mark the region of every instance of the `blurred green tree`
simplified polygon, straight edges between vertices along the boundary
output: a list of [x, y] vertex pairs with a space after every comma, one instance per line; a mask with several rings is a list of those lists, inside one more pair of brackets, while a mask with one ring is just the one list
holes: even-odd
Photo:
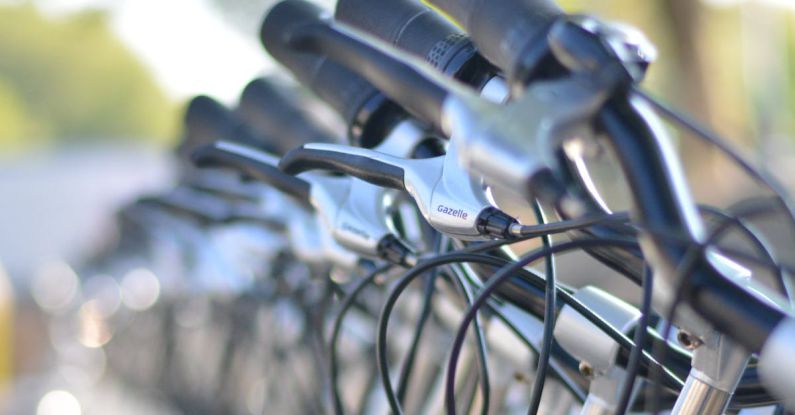
[[89, 11], [58, 18], [47, 18], [28, 2], [15, 6], [0, 6], [0, 125], [0, 147], [0, 151], [7, 151], [33, 144], [96, 139], [140, 139], [161, 142], [175, 136], [176, 107], [164, 94], [143, 65], [116, 37], [109, 28], [105, 14], [98, 11]]
[[0, 77], [0, 148], [19, 147], [25, 144], [21, 137], [31, 137], [44, 136], [43, 132], [36, 132], [35, 129], [43, 129], [43, 125], [35, 123], [17, 92], [9, 83]]

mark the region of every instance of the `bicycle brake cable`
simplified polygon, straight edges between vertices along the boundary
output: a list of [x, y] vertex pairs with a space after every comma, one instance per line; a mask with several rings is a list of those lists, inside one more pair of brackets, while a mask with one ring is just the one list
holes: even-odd
[[357, 280], [354, 286], [342, 301], [337, 315], [334, 320], [332, 331], [329, 341], [329, 351], [331, 386], [331, 391], [335, 414], [340, 415], [344, 414], [344, 410], [337, 383], [338, 375], [337, 342], [344, 318], [348, 311], [352, 306], [360, 293], [379, 276], [387, 272], [396, 265], [392, 264], [387, 264], [373, 270], [369, 273]]
[[[538, 412], [548, 370], [551, 351], [554, 339], [555, 314], [557, 310], [556, 277], [554, 262], [554, 258], [551, 251], [545, 256], [545, 264], [546, 268], [545, 305], [543, 320], [544, 325], [543, 327], [541, 347], [539, 354], [537, 367], [531, 393], [528, 414], [534, 415]], [[536, 202], [533, 207], [539, 225], [542, 226], [546, 224], [546, 220], [540, 204]], [[551, 250], [552, 244], [549, 234], [545, 234], [541, 238], [543, 246], [546, 250]]]
[[[612, 239], [585, 239], [563, 243], [552, 247], [535, 250], [515, 262], [505, 265], [491, 277], [482, 288], [477, 298], [466, 312], [457, 332], [448, 364], [445, 394], [445, 402], [448, 414], [455, 414], [454, 382], [457, 363], [457, 358], [460, 353], [467, 327], [472, 321], [479, 308], [483, 306], [492, 293], [504, 282], [516, 272], [521, 271], [523, 267], [530, 263], [538, 260], [551, 253], [561, 253], [596, 245], [611, 246], [618, 248], [627, 248], [632, 247], [633, 242], [625, 239], [614, 238]], [[634, 347], [633, 342], [565, 291], [558, 288], [556, 290], [561, 299], [609, 335], [623, 347], [630, 348]], [[665, 369], [666, 379], [682, 388], [683, 382], [670, 372]], [[660, 364], [644, 351], [643, 359], [652, 365], [659, 366]]]

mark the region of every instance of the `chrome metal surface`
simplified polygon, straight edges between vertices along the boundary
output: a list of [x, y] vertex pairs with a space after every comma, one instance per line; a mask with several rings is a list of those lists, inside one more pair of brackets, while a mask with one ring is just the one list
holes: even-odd
[[699, 338], [702, 344], [693, 351], [691, 375], [712, 387], [731, 393], [736, 387], [746, 367], [750, 354], [726, 336], [715, 331]]
[[345, 269], [354, 269], [358, 264], [359, 260], [359, 256], [355, 254], [350, 250], [342, 246], [334, 239], [332, 235], [322, 223], [322, 219], [315, 215], [316, 231], [320, 239], [323, 252], [323, 256], [328, 261], [335, 265], [339, 266]]
[[759, 356], [759, 372], [764, 385], [779, 398], [787, 409], [795, 411], [795, 353], [795, 319], [789, 317], [780, 322], [769, 337]]
[[374, 150], [387, 154], [399, 157], [410, 157], [421, 141], [430, 135], [426, 131], [412, 119], [406, 119], [396, 124], [384, 139]]
[[412, 196], [426, 220], [439, 231], [460, 239], [470, 240], [485, 239], [477, 229], [477, 217], [485, 209], [491, 207], [479, 182], [472, 178], [457, 162], [457, 150], [454, 142], [450, 142], [447, 155], [428, 159], [408, 159], [396, 157], [372, 150], [333, 144], [307, 144], [304, 148], [337, 152], [364, 157], [401, 168], [404, 172], [404, 180], [405, 190]]
[[678, 399], [671, 413], [677, 415], [717, 415], [722, 414], [728, 404], [731, 394], [708, 385], [692, 376], [689, 376], [683, 389], [680, 394], [680, 398], [685, 397], [684, 399]]
[[487, 81], [480, 92], [480, 96], [496, 103], [502, 103], [507, 101], [510, 96], [510, 89], [504, 78], [496, 76]]
[[498, 183], [527, 196], [533, 196], [528, 184], [541, 170], [554, 169], [556, 161], [553, 153], [555, 145], [567, 138], [590, 135], [589, 121], [609, 95], [601, 85], [581, 79], [574, 78], [537, 83], [528, 88], [522, 96], [504, 105], [497, 104], [475, 96], [464, 94], [451, 94], [445, 102], [443, 111], [446, 130], [459, 147], [459, 160], [471, 173], [483, 176], [488, 184]]

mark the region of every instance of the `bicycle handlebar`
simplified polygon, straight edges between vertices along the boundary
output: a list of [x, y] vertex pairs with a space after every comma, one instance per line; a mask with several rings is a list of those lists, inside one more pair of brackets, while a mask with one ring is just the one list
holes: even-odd
[[377, 7], [372, 7], [372, 2], [368, 0], [342, 0], [337, 3], [335, 17], [338, 21], [371, 34], [400, 49], [422, 58], [443, 72], [451, 71], [454, 76], [461, 70], [460, 61], [470, 61], [477, 53], [472, 43], [462, 31], [428, 7], [415, 0], [382, 0]]
[[[606, 133], [628, 179], [633, 200], [635, 219], [650, 230], [664, 229], [680, 233], [698, 241], [702, 238], [699, 220], [687, 190], [682, 184], [681, 169], [670, 157], [670, 151], [662, 140], [661, 134], [626, 97], [617, 97], [607, 104], [599, 114], [599, 124]], [[764, 300], [750, 293], [716, 269], [707, 258], [702, 258], [694, 265], [692, 273], [682, 280], [684, 300], [718, 329], [732, 338], [751, 352], [760, 352], [772, 330], [785, 318], [786, 313]], [[654, 245], [655, 258], [646, 258], [666, 270], [667, 275], [674, 275], [679, 263], [686, 255], [689, 247], [652, 233], [649, 238]]]
[[291, 28], [324, 19], [329, 14], [315, 4], [299, 1], [287, 1], [276, 4], [267, 14], [260, 29], [260, 40], [266, 50], [292, 73], [299, 82], [305, 85], [339, 114], [348, 126], [354, 125], [358, 114], [374, 96], [378, 95], [378, 91], [364, 79], [342, 66], [328, 59], [323, 54], [309, 53], [294, 50], [288, 43], [288, 35]]
[[393, 59], [384, 59], [385, 53], [360, 40], [354, 35], [348, 32], [343, 32], [320, 13], [316, 7], [311, 7], [315, 12], [310, 15], [305, 11], [313, 5], [302, 0], [286, 0], [274, 7], [263, 23], [263, 32], [268, 32], [273, 37], [280, 36], [289, 46], [302, 51], [325, 55], [337, 62], [344, 62], [346, 67], [357, 67], [357, 71], [383, 93], [400, 104], [415, 117], [430, 124], [441, 132], [441, 110], [447, 92], [441, 84], [430, 80], [399, 60]]
[[242, 121], [264, 135], [279, 138], [273, 143], [277, 150], [275, 154], [282, 154], [305, 143], [312, 142], [332, 142], [331, 133], [327, 131], [314, 120], [310, 118], [302, 108], [299, 98], [285, 88], [274, 81], [266, 78], [259, 78], [252, 81], [246, 86], [241, 95], [237, 111]]
[[[447, 83], [437, 82], [403, 59], [392, 59], [390, 53], [361, 40], [354, 32], [328, 21], [316, 8], [301, 0], [286, 0], [272, 9], [263, 26], [263, 43], [267, 43], [266, 31], [277, 37], [283, 49], [291, 47], [318, 54], [320, 65], [329, 61], [322, 54], [353, 68], [418, 118], [428, 122], [441, 131], [443, 107], [450, 93]], [[681, 233], [697, 244], [703, 236], [687, 191], [680, 183], [678, 166], [667, 155], [658, 135], [635, 110], [624, 90], [610, 90], [614, 98], [598, 112], [599, 124], [608, 134], [632, 188], [635, 220], [651, 231], [662, 229]], [[536, 46], [546, 39], [546, 29], [562, 14], [553, 3], [541, 0], [493, 4], [482, 0], [436, 0], [436, 4], [459, 20], [488, 57], [512, 78], [521, 77]], [[699, 314], [751, 352], [763, 351], [774, 332], [774, 340], [795, 337], [795, 330], [785, 312], [751, 294], [702, 258], [683, 282], [684, 300]], [[322, 166], [369, 178], [375, 183], [395, 187], [404, 184], [402, 169], [374, 176], [369, 172], [385, 168], [357, 156], [316, 154], [310, 148], [300, 163], [288, 159], [284, 165]], [[667, 240], [651, 232], [649, 236], [648, 260], [669, 276], [673, 275], [689, 246]]]
[[555, 19], [563, 14], [553, 0], [521, 0], [501, 1], [479, 0], [430, 0], [429, 2], [449, 15], [463, 27], [482, 54], [496, 66], [504, 71], [510, 80], [523, 71], [524, 60], [535, 55], [535, 49]]
[[[691, 236], [694, 231], [683, 210], [693, 206], [679, 192], [672, 177], [679, 167], [671, 165], [660, 151], [658, 139], [632, 111], [624, 111], [621, 115], [608, 109], [607, 114], [602, 120], [610, 136], [617, 136], [621, 143], [614, 142], [618, 154], [622, 156], [623, 167], [628, 174], [634, 192], [636, 213], [643, 224], [655, 229], [678, 229]], [[294, 28], [291, 43], [299, 47], [327, 52], [333, 58], [357, 69], [388, 95], [407, 107], [411, 113], [437, 120], [441, 119], [441, 107], [447, 95], [446, 89], [410, 66], [324, 21]], [[715, 326], [730, 334], [751, 350], [759, 351], [765, 338], [784, 314], [761, 301], [751, 301], [751, 296], [709, 267], [701, 267], [700, 271], [702, 278], [710, 281], [710, 286], [721, 285], [722, 289], [703, 289], [707, 286], [695, 284], [699, 277], [688, 282], [698, 291], [691, 291], [697, 298], [687, 298], [702, 314], [716, 319]], [[657, 243], [661, 261], [672, 269], [685, 252], [668, 241], [652, 237]], [[725, 313], [718, 314], [718, 309], [740, 298], [759, 305], [757, 317], [737, 311], [730, 320]], [[298, 0], [289, 0], [280, 4], [303, 4]], [[619, 97], [613, 104], [627, 98]], [[621, 137], [631, 138], [634, 144]], [[744, 311], [752, 307], [738, 307]], [[741, 325], [752, 332], [743, 329], [737, 330]]]

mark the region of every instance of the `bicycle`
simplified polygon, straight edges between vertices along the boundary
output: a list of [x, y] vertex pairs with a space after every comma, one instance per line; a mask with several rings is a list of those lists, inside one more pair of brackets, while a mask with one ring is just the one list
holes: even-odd
[[[285, 113], [275, 106], [243, 122], [227, 120], [205, 137], [188, 143], [180, 150], [202, 169], [242, 172], [243, 179], [263, 182], [289, 197], [278, 199], [288, 207], [270, 220], [287, 223], [286, 263], [303, 263], [319, 268], [306, 277], [325, 286], [319, 303], [292, 300], [298, 310], [311, 315], [305, 331], [330, 343], [309, 353], [329, 362], [304, 371], [318, 382], [302, 395], [314, 397], [304, 411], [380, 412], [378, 394], [383, 391], [391, 413], [515, 412], [525, 402], [531, 413], [578, 410], [586, 414], [668, 410], [678, 414], [715, 413], [765, 405], [792, 411], [795, 382], [786, 363], [795, 330], [789, 303], [789, 267], [777, 261], [746, 221], [778, 213], [794, 223], [787, 199], [776, 185], [713, 134], [657, 101], [638, 87], [655, 54], [649, 43], [631, 32], [587, 16], [566, 16], [552, 1], [430, 1], [460, 24], [463, 31], [423, 4], [408, 0], [383, 0], [378, 8], [362, 0], [340, 0], [333, 20], [324, 9], [303, 0], [284, 0], [272, 8], [264, 19], [260, 38], [267, 51], [345, 120], [349, 144], [345, 145], [291, 104]], [[775, 195], [725, 210], [694, 203], [657, 113], [715, 145]], [[639, 309], [600, 288], [598, 281], [577, 289], [559, 283], [555, 263], [562, 254], [581, 249], [643, 289]], [[585, 158], [593, 146], [606, 147], [615, 157], [631, 191], [630, 212], [612, 212], [594, 186]], [[357, 358], [338, 359], [345, 318], [351, 308], [370, 318], [379, 313], [374, 342], [359, 338], [357, 352], [374, 354], [353, 392], [340, 389], [341, 378], [356, 378]], [[526, 390], [523, 383], [490, 368], [529, 365], [527, 349], [537, 356], [529, 397], [517, 404], [509, 398]], [[741, 231], [755, 254], [718, 244], [726, 232]], [[749, 265], [768, 271], [774, 278], [770, 289], [754, 284]], [[407, 292], [418, 306], [392, 317], [398, 300]], [[220, 107], [205, 103], [208, 110], [195, 119], [218, 124]], [[499, 329], [513, 334], [523, 347], [506, 347], [508, 340], [487, 337]], [[507, 247], [536, 238], [541, 245], [519, 255]], [[263, 300], [262, 308], [273, 309], [267, 302], [294, 296], [290, 289]], [[542, 392], [551, 390], [561, 399], [541, 407]], [[340, 309], [332, 320], [323, 309], [336, 298]], [[393, 354], [394, 340], [404, 338], [399, 346], [405, 357], [399, 364]], [[531, 211], [537, 222], [522, 224], [516, 216]], [[421, 342], [430, 332], [440, 337], [431, 348]], [[543, 259], [544, 270], [526, 267]], [[475, 341], [464, 343], [471, 324]], [[419, 290], [409, 288], [418, 278], [424, 283]], [[669, 342], [675, 328], [680, 347]], [[451, 310], [464, 310], [463, 321]], [[702, 217], [713, 218], [709, 229]], [[226, 222], [217, 214], [212, 223]]]

